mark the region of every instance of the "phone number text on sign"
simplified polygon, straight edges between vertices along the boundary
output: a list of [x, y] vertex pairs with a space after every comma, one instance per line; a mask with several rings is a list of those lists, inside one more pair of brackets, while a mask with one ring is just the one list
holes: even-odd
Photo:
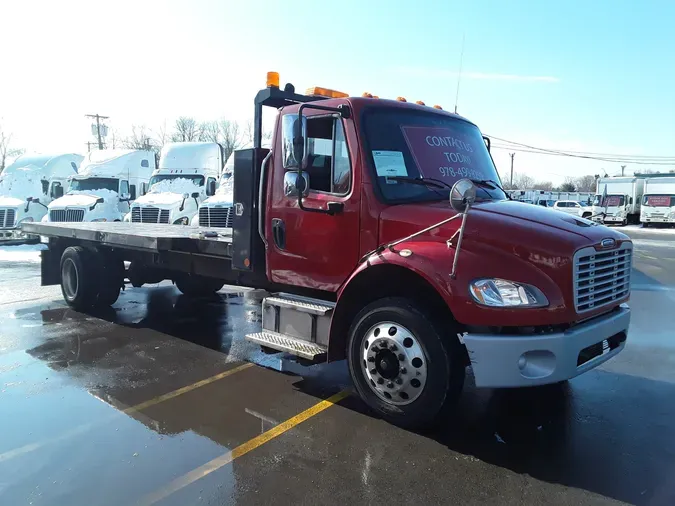
[[434, 127], [402, 126], [401, 129], [422, 177], [429, 177], [445, 179], [453, 182], [460, 178], [485, 179], [483, 172], [475, 166], [475, 162], [473, 140], [461, 132], [457, 132], [450, 128]]

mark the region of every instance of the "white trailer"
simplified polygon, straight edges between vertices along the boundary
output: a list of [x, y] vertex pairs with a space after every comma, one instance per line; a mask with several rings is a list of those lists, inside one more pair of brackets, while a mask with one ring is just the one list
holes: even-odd
[[617, 224], [638, 223], [640, 218], [640, 212], [645, 183], [645, 178], [632, 176], [630, 177], [608, 177], [598, 179], [596, 193], [593, 203], [592, 212], [595, 221], [600, 221], [606, 224]]
[[28, 236], [19, 228], [22, 223], [41, 221], [47, 213], [49, 203], [63, 195], [69, 178], [77, 173], [84, 156], [76, 154], [68, 154], [46, 155], [34, 154], [20, 156], [0, 174], [0, 242], [4, 243], [13, 242], [20, 242], [39, 238], [35, 236]]
[[188, 225], [198, 212], [199, 204], [207, 198], [214, 195], [223, 167], [222, 147], [216, 143], [181, 142], [166, 144], [160, 154], [159, 167], [153, 172], [148, 193], [137, 199], [131, 207], [131, 211], [125, 220], [137, 223], [160, 223]]
[[646, 227], [653, 223], [667, 223], [671, 224], [675, 223], [675, 174], [667, 174], [645, 179], [644, 194], [640, 216], [640, 220], [643, 224]]

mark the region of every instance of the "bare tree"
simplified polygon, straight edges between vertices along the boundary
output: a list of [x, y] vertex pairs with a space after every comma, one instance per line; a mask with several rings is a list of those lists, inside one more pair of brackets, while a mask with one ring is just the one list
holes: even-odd
[[513, 183], [514, 189], [526, 190], [527, 189], [532, 189], [536, 183], [535, 179], [527, 174], [523, 173], [514, 173]]
[[223, 119], [219, 121], [219, 129], [221, 137], [220, 143], [223, 149], [223, 155], [225, 162], [234, 151], [244, 146], [246, 142], [245, 136], [242, 132], [238, 122]]
[[575, 192], [576, 190], [576, 183], [574, 178], [570, 176], [567, 176], [564, 181], [560, 186], [558, 190], [562, 192]]
[[0, 174], [5, 169], [8, 159], [14, 157], [21, 155], [24, 151], [23, 149], [13, 148], [12, 145], [12, 138], [13, 134], [8, 132], [4, 130], [2, 124], [0, 124]]
[[551, 191], [553, 188], [553, 183], [550, 181], [540, 181], [535, 183], [533, 186], [533, 189], [547, 191]]
[[595, 176], [591, 175], [586, 175], [576, 179], [576, 190], [580, 192], [594, 192], [596, 188], [596, 180]]
[[152, 143], [157, 153], [161, 152], [163, 145], [170, 141], [170, 137], [167, 130], [166, 119], [154, 133], [153, 131], [153, 138]]
[[221, 132], [219, 123], [216, 121], [207, 121], [200, 124], [200, 135], [199, 140], [205, 142], [210, 142], [221, 143]]
[[199, 140], [201, 132], [201, 126], [194, 118], [183, 116], [177, 119], [174, 126], [174, 131], [171, 135], [170, 140], [173, 142], [193, 142]]
[[150, 135], [145, 126], [133, 125], [131, 135], [124, 139], [122, 143], [124, 147], [128, 149], [145, 150], [153, 150], [154, 147]]
[[[246, 143], [246, 145], [252, 147], [254, 144], [254, 129], [255, 131], [253, 120], [247, 120], [244, 130], [244, 136]], [[270, 146], [272, 136], [272, 132], [267, 130], [263, 126], [262, 131], [262, 136], [261, 142], [262, 146]]]

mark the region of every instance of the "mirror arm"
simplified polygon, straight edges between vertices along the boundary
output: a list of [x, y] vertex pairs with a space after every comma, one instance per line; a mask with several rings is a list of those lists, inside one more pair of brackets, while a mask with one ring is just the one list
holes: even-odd
[[462, 222], [459, 229], [459, 235], [454, 257], [453, 262], [452, 270], [450, 276], [452, 280], [456, 279], [456, 273], [459, 255], [461, 248], [465, 227], [467, 217], [470, 207], [471, 203], [467, 201], [467, 206], [465, 210], [462, 214]]
[[463, 214], [456, 214], [456, 215], [428, 227], [403, 238], [379, 246], [375, 249], [365, 254], [358, 262], [360, 265], [374, 254], [378, 254], [387, 249], [391, 249], [395, 246], [432, 230], [463, 216]]
[[180, 205], [179, 210], [180, 211], [182, 212], [184, 209], [185, 197], [183, 197], [183, 199], [181, 203], [181, 207]]

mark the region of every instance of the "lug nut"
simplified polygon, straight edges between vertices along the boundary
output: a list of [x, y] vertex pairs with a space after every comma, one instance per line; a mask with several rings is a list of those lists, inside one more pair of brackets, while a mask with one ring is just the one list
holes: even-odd
[[371, 363], [375, 361], [375, 358], [371, 356], [369, 356], [367, 360], [368, 362], [372, 362]]
[[383, 340], [380, 344], [380, 347], [383, 348], [387, 348], [387, 343], [384, 341]]
[[404, 354], [400, 353], [399, 353], [397, 358], [398, 358], [399, 361], [404, 361], [405, 359], [405, 358]]
[[373, 352], [377, 352], [378, 350], [379, 349], [375, 346], [373, 346], [372, 348], [371, 346], [371, 351]]
[[377, 374], [377, 370], [375, 369], [371, 369], [370, 372], [372, 375], [376, 375]]
[[396, 378], [395, 382], [399, 385], [401, 385], [403, 382], [401, 378]]
[[395, 344], [391, 346], [390, 349], [392, 352], [396, 352], [398, 349], [396, 345]]
[[407, 373], [407, 369], [405, 368], [401, 368], [400, 371], [401, 374], [405, 374]]
[[387, 388], [391, 388], [390, 389], [394, 388], [394, 384], [391, 382], [390, 382], [387, 384]]
[[383, 378], [378, 378], [377, 381], [378, 384], [383, 384], [384, 382]]

